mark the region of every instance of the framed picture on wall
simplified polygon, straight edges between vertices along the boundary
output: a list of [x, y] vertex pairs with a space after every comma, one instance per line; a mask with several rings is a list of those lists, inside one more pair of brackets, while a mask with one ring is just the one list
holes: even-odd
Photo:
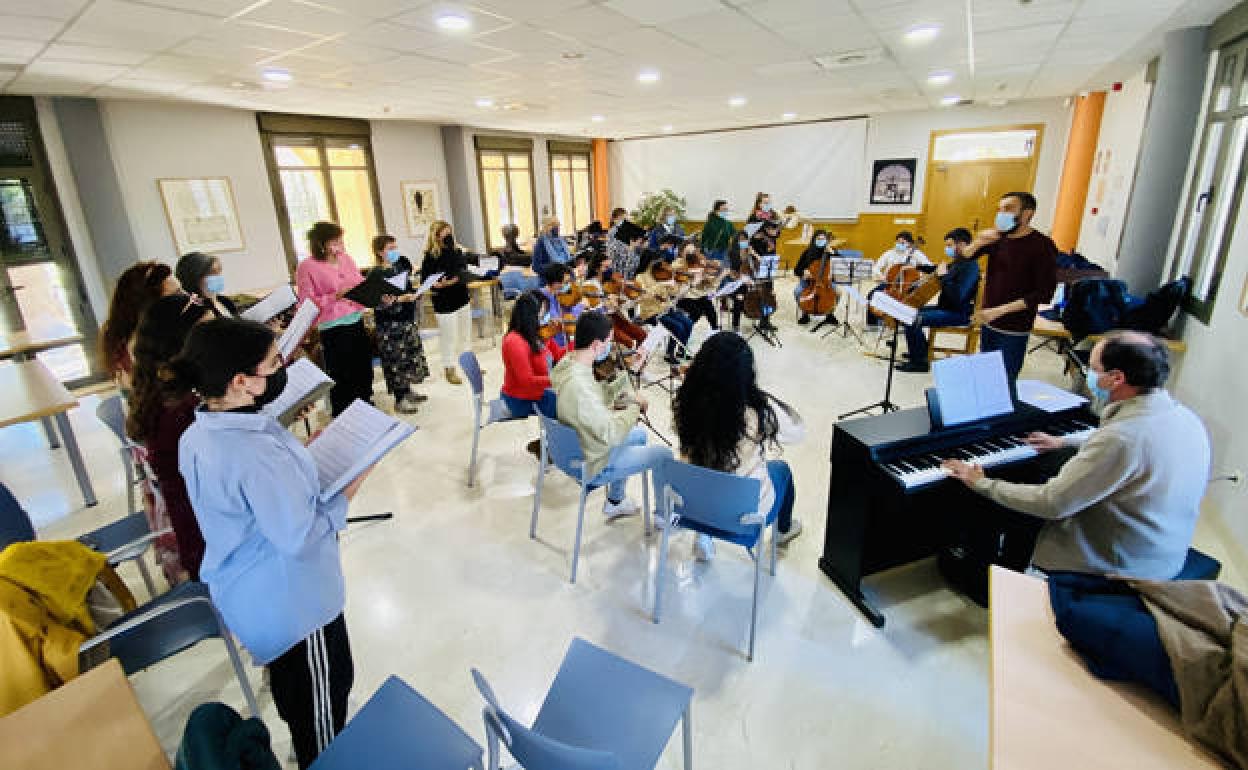
[[912, 204], [917, 162], [917, 158], [897, 159], [877, 160], [873, 162], [870, 203], [876, 205]]
[[244, 242], [230, 180], [225, 177], [201, 178], [163, 178], [157, 180], [165, 212], [178, 255], [195, 251], [210, 253], [243, 250]]
[[429, 228], [435, 220], [442, 219], [437, 194], [436, 184], [431, 181], [404, 181], [400, 183], [408, 235], [417, 241], [423, 249], [427, 240]]

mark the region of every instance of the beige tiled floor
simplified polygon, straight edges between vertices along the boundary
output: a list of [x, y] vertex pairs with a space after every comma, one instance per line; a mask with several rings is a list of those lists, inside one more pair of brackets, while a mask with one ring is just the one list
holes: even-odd
[[[398, 674], [483, 741], [479, 700], [467, 671], [481, 667], [511, 710], [522, 719], [533, 717], [569, 640], [579, 635], [695, 687], [695, 764], [701, 768], [973, 768], [986, 766], [988, 723], [987, 613], [946, 588], [929, 561], [872, 580], [870, 589], [889, 617], [885, 630], [872, 629], [818, 570], [829, 474], [829, 449], [836, 414], [880, 398], [886, 366], [838, 336], [823, 340], [792, 324], [790, 312], [783, 312], [783, 350], [753, 343], [763, 385], [798, 408], [809, 426], [809, 440], [786, 451], [798, 488], [796, 511], [807, 529], [781, 559], [776, 579], [764, 579], [756, 660], [744, 661], [752, 568], [743, 551], [723, 547], [709, 566], [691, 561], [688, 533], [674, 540], [662, 624], [649, 622], [657, 539], [644, 540], [638, 519], [605, 524], [599, 513], [601, 494], [591, 497], [578, 584], [567, 583], [577, 490], [557, 473], [548, 477], [538, 542], [526, 537], [536, 465], [522, 448], [536, 433], [532, 422], [492, 426], [482, 433], [480, 481], [474, 490], [464, 486], [471, 420], [469, 389], [434, 380], [424, 388], [431, 400], [414, 420], [421, 430], [380, 466], [353, 505], [352, 514], [394, 511], [394, 521], [353, 525], [341, 541], [356, 675], [353, 702], [362, 703], [389, 674]], [[102, 502], [97, 509], [83, 511], [66, 461], [43, 446], [37, 424], [0, 430], [0, 475], [36, 517], [45, 537], [73, 534], [119, 514], [125, 505], [114, 441], [93, 417], [94, 398], [72, 415]], [[216, 698], [241, 708], [242, 700], [220, 643], [206, 643], [133, 679], [165, 746], [173, 752], [188, 712], [199, 702]], [[894, 399], [905, 406], [920, 405], [929, 376], [898, 375]], [[478, 339], [489, 394], [496, 394], [503, 373], [497, 349]], [[1044, 351], [1030, 357], [1025, 375], [1061, 382], [1057, 357]], [[283, 757], [289, 741], [267, 693], [261, 690], [263, 713]], [[656, 395], [656, 426], [669, 425], [667, 405]], [[659, 767], [680, 767], [677, 741]], [[125, 573], [140, 592], [137, 573]]]

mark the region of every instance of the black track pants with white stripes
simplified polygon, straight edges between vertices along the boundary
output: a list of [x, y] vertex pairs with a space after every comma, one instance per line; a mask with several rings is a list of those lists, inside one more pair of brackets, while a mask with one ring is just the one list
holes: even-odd
[[280, 716], [288, 725], [300, 768], [307, 768], [343, 727], [346, 721], [348, 696], [353, 682], [354, 670], [344, 617], [340, 614], [336, 619], [316, 631], [268, 665], [271, 691]]

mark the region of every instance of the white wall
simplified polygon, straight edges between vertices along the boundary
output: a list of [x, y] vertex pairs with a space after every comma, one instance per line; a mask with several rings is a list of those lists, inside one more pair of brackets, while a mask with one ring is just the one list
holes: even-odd
[[244, 240], [243, 251], [220, 253], [228, 293], [267, 288], [290, 279], [255, 115], [249, 111], [207, 106], [124, 100], [103, 100], [99, 104], [130, 223], [142, 257], [174, 263], [178, 257], [155, 180], [168, 177], [227, 177], [231, 180]]
[[[867, 152], [868, 167], [861, 176], [861, 211], [868, 213], [918, 213], [922, 211], [926, 180], [926, 168], [931, 131], [1002, 126], [1024, 123], [1044, 123], [1034, 193], [1038, 200], [1037, 225], [1046, 230], [1052, 221], [1055, 201], [1072, 115], [1060, 98], [1015, 102], [1000, 108], [973, 106], [911, 112], [891, 112], [871, 116], [868, 129]], [[870, 163], [876, 160], [917, 157], [916, 189], [913, 204], [906, 206], [870, 205]]]
[[371, 125], [374, 162], [381, 199], [385, 227], [397, 240], [401, 252], [409, 257], [415, 266], [419, 267], [425, 244], [419, 242], [408, 233], [400, 184], [409, 181], [431, 181], [435, 183], [440, 214], [443, 219], [451, 222], [449, 193], [445, 160], [439, 127], [433, 124], [402, 121], [372, 121]]
[[1076, 250], [1111, 273], [1115, 271], [1128, 203], [1133, 185], [1153, 84], [1146, 81], [1146, 71], [1142, 70], [1123, 83], [1122, 91], [1107, 91], [1093, 170], [1089, 185], [1088, 196]]

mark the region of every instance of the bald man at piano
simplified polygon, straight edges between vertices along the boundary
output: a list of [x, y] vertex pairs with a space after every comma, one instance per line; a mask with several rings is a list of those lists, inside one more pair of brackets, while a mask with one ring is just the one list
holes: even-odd
[[[1086, 382], [1090, 393], [1103, 406], [1101, 426], [1085, 438], [1055, 477], [1042, 484], [1016, 484], [986, 477], [981, 466], [947, 459], [942, 466], [971, 489], [1005, 507], [1043, 520], [1031, 563], [1044, 571], [1067, 571], [1160, 580], [1174, 579], [1184, 564], [1210, 471], [1211, 453], [1207, 432], [1197, 415], [1173, 399], [1163, 387], [1170, 371], [1167, 348], [1155, 338], [1141, 332], [1118, 332], [1101, 339], [1092, 350]], [[1040, 452], [1066, 447], [1066, 440], [1035, 432], [1026, 441]]]

